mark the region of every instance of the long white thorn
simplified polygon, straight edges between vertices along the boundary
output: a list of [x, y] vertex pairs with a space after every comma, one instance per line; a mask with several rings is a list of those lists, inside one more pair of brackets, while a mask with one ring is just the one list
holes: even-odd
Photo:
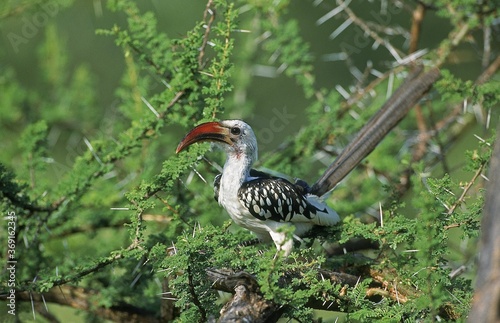
[[384, 225], [383, 218], [383, 212], [381, 202], [379, 202], [379, 206], [380, 218], [380, 226], [382, 229]]
[[[322, 24], [328, 20], [332, 18], [344, 10], [345, 6], [346, 8], [351, 1], [352, 0], [347, 0], [349, 1], [346, 1], [337, 7], [333, 9], [323, 16], [316, 21], [316, 25], [318, 25], [318, 26]], [[315, 1], [315, 5], [317, 5], [320, 3], [316, 4], [316, 2]]]
[[101, 160], [96, 153], [96, 152], [90, 142], [86, 137], [83, 137], [84, 142], [91, 152], [94, 157], [99, 163], [102, 167], [103, 164]]
[[145, 103], [148, 108], [154, 113], [157, 118], [161, 117], [160, 116], [160, 115], [152, 105], [142, 96], [141, 95], [141, 99], [143, 103]]

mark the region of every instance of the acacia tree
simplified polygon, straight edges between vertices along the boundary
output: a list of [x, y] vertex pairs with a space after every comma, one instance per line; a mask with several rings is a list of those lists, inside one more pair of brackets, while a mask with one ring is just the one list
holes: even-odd
[[[184, 35], [169, 35], [158, 30], [155, 12], [142, 12], [132, 0], [107, 1], [108, 9], [127, 18], [109, 29], [97, 31], [123, 48], [125, 68], [120, 86], [116, 91], [116, 107], [89, 117], [96, 108], [96, 88], [88, 68], [79, 67], [72, 71], [56, 28], [51, 25], [45, 29], [46, 40], [39, 53], [45, 78], [43, 88], [34, 94], [17, 81], [13, 68], [5, 67], [1, 77], [2, 136], [9, 139], [17, 129], [23, 129], [15, 145], [6, 145], [2, 158], [0, 184], [2, 213], [16, 223], [14, 236], [1, 235], [0, 243], [9, 262], [9, 242], [15, 244], [15, 295], [19, 313], [35, 311], [49, 320], [58, 320], [57, 313], [47, 310], [52, 302], [84, 310], [88, 320], [97, 318], [121, 321], [232, 321], [245, 317], [255, 321], [272, 321], [283, 316], [305, 322], [317, 317], [346, 316], [349, 321], [465, 320], [471, 307], [477, 236], [484, 202], [482, 187], [491, 153], [492, 133], [486, 129], [469, 150], [459, 154], [461, 173], [450, 168], [449, 149], [483, 115], [487, 126], [498, 118], [499, 85], [495, 79], [500, 59], [494, 56], [498, 11], [495, 1], [437, 1], [431, 5], [419, 2], [389, 1], [370, 8], [371, 15], [347, 2], [327, 3], [315, 1], [324, 14], [317, 23], [336, 23], [331, 37], [342, 41], [343, 51], [333, 56], [342, 59], [352, 72], [349, 89], [318, 86], [314, 58], [287, 1], [208, 1], [198, 23]], [[275, 257], [275, 248], [265, 245], [241, 246], [252, 235], [232, 226], [214, 200], [210, 180], [219, 172], [223, 157], [201, 144], [178, 156], [172, 155], [181, 133], [199, 122], [235, 115], [252, 116], [252, 105], [240, 98], [250, 84], [249, 71], [255, 66], [268, 65], [275, 74], [295, 81], [309, 105], [304, 110], [300, 129], [275, 150], [265, 151], [256, 165], [313, 181], [331, 164], [342, 145], [360, 129], [400, 84], [416, 63], [441, 70], [441, 77], [431, 92], [327, 200], [343, 218], [340, 225], [314, 232], [286, 259]], [[49, 147], [56, 130], [92, 128], [92, 135], [83, 138], [70, 167], [62, 167]], [[478, 50], [476, 79], [461, 79], [455, 55], [473, 39]], [[418, 47], [429, 16], [452, 25], [445, 38], [425, 49]], [[37, 0], [32, 7], [6, 3], [2, 14], [6, 19], [26, 10], [37, 10]], [[356, 55], [368, 51], [384, 57], [375, 66], [368, 62], [356, 63]], [[2, 293], [9, 304], [9, 270], [2, 271]], [[412, 22], [408, 30], [392, 21], [396, 14]], [[255, 125], [256, 133], [274, 130]], [[217, 291], [227, 291], [226, 303]], [[350, 30], [355, 37], [340, 38]]]

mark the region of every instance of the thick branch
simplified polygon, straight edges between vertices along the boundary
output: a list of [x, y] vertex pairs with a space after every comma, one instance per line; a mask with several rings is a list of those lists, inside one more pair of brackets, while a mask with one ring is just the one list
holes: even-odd
[[259, 287], [256, 278], [245, 272], [235, 272], [229, 269], [217, 269], [211, 268], [206, 270], [207, 276], [213, 283], [212, 288], [218, 290], [226, 292], [234, 293], [232, 299], [222, 308], [218, 322], [274, 322], [282, 315], [278, 312], [279, 306], [271, 301], [265, 300], [258, 291]]
[[221, 311], [221, 315], [218, 321], [220, 323], [246, 322], [261, 323], [269, 323], [276, 322], [281, 315], [279, 308], [273, 301], [265, 300], [263, 296], [255, 292], [249, 291], [245, 285], [237, 285], [234, 290], [234, 297], [227, 303], [225, 305]]
[[[212, 283], [212, 289], [233, 293], [233, 297], [223, 308], [219, 322], [242, 322], [275, 322], [281, 315], [287, 304], [277, 304], [271, 301], [265, 301], [260, 293], [258, 282], [254, 276], [245, 272], [236, 272], [230, 269], [217, 269], [211, 268], [206, 270], [207, 276]], [[346, 297], [347, 287], [355, 287], [361, 279], [370, 278], [374, 281], [366, 292], [366, 298], [383, 297], [393, 302], [404, 303], [419, 297], [420, 292], [411, 286], [400, 283], [400, 279], [394, 270], [377, 270], [359, 267], [361, 276], [321, 269], [317, 273], [318, 279], [329, 280], [334, 284], [343, 286], [338, 295], [325, 295], [324, 299], [312, 298], [306, 303], [307, 307], [323, 310], [334, 311], [345, 311], [349, 306], [350, 299]], [[280, 279], [280, 285], [288, 286], [298, 273], [289, 272]], [[452, 308], [447, 305], [441, 309], [443, 317], [447, 319], [457, 319]]]
[[[489, 173], [489, 183], [487, 187], [486, 198], [482, 223], [481, 244], [479, 266], [477, 278], [476, 290], [472, 309], [467, 322], [500, 322], [500, 316], [500, 229], [500, 197], [498, 192], [500, 191], [500, 142], [497, 137], [491, 161]], [[500, 125], [497, 133], [500, 133]]]

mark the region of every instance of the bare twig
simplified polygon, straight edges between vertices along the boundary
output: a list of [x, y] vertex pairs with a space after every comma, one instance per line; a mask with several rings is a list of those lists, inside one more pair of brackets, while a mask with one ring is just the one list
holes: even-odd
[[[483, 162], [476, 171], [472, 178], [467, 184], [464, 188], [461, 195], [457, 200], [448, 210], [447, 214], [450, 215], [454, 212], [457, 207], [462, 204], [468, 192], [477, 179], [481, 174], [485, 166], [486, 162]], [[447, 227], [444, 228], [447, 229]]]
[[421, 27], [425, 13], [426, 8], [424, 4], [419, 2], [417, 6], [413, 12], [412, 18], [411, 35], [409, 50], [409, 53], [412, 53], [416, 51], [418, 47], [418, 42], [420, 37], [420, 33]]
[[[381, 37], [375, 32], [374, 32], [372, 28], [360, 18], [347, 6], [345, 6], [344, 11], [353, 22], [358, 26], [368, 35], [372, 38], [378, 43], [383, 45], [395, 59], [399, 63], [401, 60], [402, 52], [397, 49], [387, 40]], [[344, 5], [344, 2], [339, 0], [339, 5]]]
[[[426, 9], [425, 5], [422, 3], [418, 3], [416, 8], [413, 10], [410, 41], [409, 52], [410, 54], [416, 51], [418, 47], [418, 43], [420, 36], [420, 32], [422, 24]], [[421, 105], [417, 104], [415, 108], [416, 116], [416, 121], [418, 129], [420, 133], [420, 137], [428, 137], [427, 128], [424, 117]], [[425, 154], [426, 148], [426, 143], [428, 139], [424, 140], [419, 140], [417, 147], [413, 155], [413, 159], [419, 159]]]
[[[213, 1], [214, 0], [209, 0], [207, 3], [204, 13], [203, 18], [204, 21], [206, 21], [204, 37], [203, 36], [203, 41], [198, 58], [198, 67], [201, 71], [204, 65], [203, 59], [205, 54], [205, 50], [208, 43], [209, 36], [213, 22], [214, 22], [216, 16], [215, 11], [212, 7]], [[207, 21], [207, 18], [209, 14], [210, 16]]]

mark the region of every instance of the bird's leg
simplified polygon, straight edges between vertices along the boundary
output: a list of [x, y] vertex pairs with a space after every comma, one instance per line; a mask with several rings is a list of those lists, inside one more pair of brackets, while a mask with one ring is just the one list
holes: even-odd
[[277, 253], [276, 253], [274, 258], [276, 259], [280, 253], [282, 250], [283, 252], [283, 256], [287, 258], [290, 254], [292, 250], [293, 246], [293, 238], [288, 237], [287, 233], [285, 232], [277, 232], [271, 231], [269, 232], [275, 244], [277, 249]]

